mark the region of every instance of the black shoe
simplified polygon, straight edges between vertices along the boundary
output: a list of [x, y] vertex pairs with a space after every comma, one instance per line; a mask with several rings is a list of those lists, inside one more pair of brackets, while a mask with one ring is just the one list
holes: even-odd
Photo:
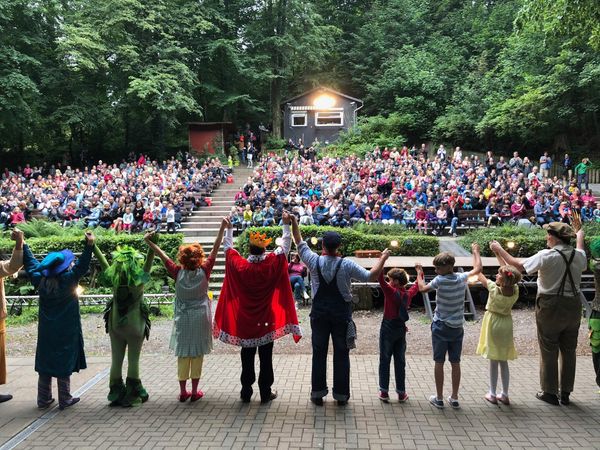
[[338, 400], [337, 403], [338, 406], [346, 406], [348, 403], [347, 399], [346, 401]]
[[6, 402], [11, 400], [13, 397], [12, 395], [8, 394], [0, 394], [0, 403]]
[[570, 393], [561, 393], [560, 398], [560, 404], [566, 406], [570, 404], [570, 397], [569, 399]]
[[262, 398], [261, 396], [261, 404], [265, 404], [270, 402], [278, 397], [278, 396], [277, 392], [271, 392], [266, 398]]
[[248, 396], [240, 395], [240, 398], [243, 403], [250, 403], [251, 399], [251, 396]]
[[42, 410], [45, 409], [49, 408], [52, 403], [54, 403], [55, 399], [53, 397], [46, 402], [42, 403], [38, 402], [38, 408]]
[[72, 406], [80, 401], [80, 398], [76, 397], [72, 397], [72, 398], [68, 403], [61, 405], [59, 405], [59, 409], [62, 410], [71, 406]]
[[317, 398], [310, 398], [311, 402], [317, 406], [323, 406], [323, 398], [321, 397]]
[[536, 393], [536, 398], [552, 405], [558, 406], [559, 404], [559, 400], [557, 395], [552, 394], [545, 392], [540, 392]]

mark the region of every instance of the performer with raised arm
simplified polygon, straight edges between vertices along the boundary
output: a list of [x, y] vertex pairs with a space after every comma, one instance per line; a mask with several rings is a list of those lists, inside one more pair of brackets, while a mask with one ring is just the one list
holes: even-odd
[[[170, 347], [175, 353], [178, 358], [178, 378], [180, 387], [179, 402], [185, 402], [188, 398], [193, 402], [199, 400], [205, 394], [197, 388], [201, 376], [204, 356], [212, 352], [212, 314], [211, 301], [208, 295], [208, 286], [210, 275], [218, 253], [226, 227], [230, 225], [229, 218], [224, 218], [210, 254], [207, 258], [202, 247], [197, 243], [180, 246], [177, 257], [179, 265], [172, 261], [169, 257], [153, 240], [154, 233], [146, 234], [145, 239], [150, 247], [162, 261], [166, 268], [168, 273], [175, 281], [176, 294], [174, 308], [174, 322], [170, 343]], [[187, 390], [187, 379], [191, 379], [192, 391]]]
[[274, 340], [291, 333], [297, 343], [302, 334], [298, 321], [288, 274], [287, 255], [291, 246], [290, 222], [292, 217], [285, 211], [282, 216], [283, 226], [282, 245], [267, 255], [266, 249], [272, 240], [262, 233], [250, 233], [250, 255], [246, 260], [233, 247], [233, 228], [229, 223], [224, 240], [224, 245], [226, 260], [226, 272], [215, 315], [213, 334], [223, 342], [242, 347], [241, 352], [242, 371], [241, 378], [242, 387], [240, 397], [243, 402], [250, 402], [253, 392], [252, 386], [256, 378], [254, 366], [255, 355], [258, 349], [260, 361], [260, 372], [258, 381], [261, 403], [267, 403], [276, 398], [278, 393], [271, 389], [274, 382], [272, 358]]

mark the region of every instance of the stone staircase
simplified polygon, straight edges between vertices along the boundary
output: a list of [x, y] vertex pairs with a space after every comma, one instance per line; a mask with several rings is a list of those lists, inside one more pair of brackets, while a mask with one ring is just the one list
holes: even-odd
[[[231, 207], [235, 205], [234, 198], [235, 194], [244, 183], [248, 177], [252, 175], [252, 169], [248, 169], [244, 167], [238, 167], [233, 170], [234, 182], [230, 184], [223, 184], [212, 193], [212, 202], [211, 206], [201, 208], [192, 212], [192, 215], [186, 218], [182, 223], [180, 231], [184, 236], [184, 242], [189, 243], [200, 243], [207, 254], [211, 251], [213, 244], [218, 232], [222, 218], [230, 213]], [[225, 269], [225, 264], [224, 253], [221, 246], [210, 278], [209, 287], [209, 292], [213, 293], [214, 298], [217, 298], [222, 285]]]

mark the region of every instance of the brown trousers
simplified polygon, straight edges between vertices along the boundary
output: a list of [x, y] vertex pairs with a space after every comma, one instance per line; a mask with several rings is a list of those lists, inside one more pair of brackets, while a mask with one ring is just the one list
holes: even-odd
[[573, 391], [575, 377], [577, 340], [582, 314], [582, 307], [579, 297], [567, 297], [563, 296], [539, 294], [536, 300], [536, 315], [537, 331], [540, 354], [540, 383], [542, 391], [555, 395], [559, 394], [559, 379], [560, 381], [560, 392], [569, 393]]
[[0, 319], [0, 385], [6, 384], [7, 380], [6, 358], [5, 353], [5, 330], [6, 332], [5, 323], [5, 319]]

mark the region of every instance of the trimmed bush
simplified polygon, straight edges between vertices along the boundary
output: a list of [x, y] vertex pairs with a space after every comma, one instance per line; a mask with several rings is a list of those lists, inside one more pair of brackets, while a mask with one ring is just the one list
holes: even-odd
[[[321, 238], [325, 231], [336, 231], [342, 236], [342, 245], [340, 249], [343, 256], [354, 256], [354, 252], [358, 250], [382, 250], [389, 248], [393, 256], [435, 256], [439, 251], [439, 246], [437, 238], [414, 233], [392, 234], [365, 234], [351, 228], [340, 228], [325, 226], [300, 226], [303, 238], [308, 242], [313, 237]], [[248, 231], [258, 231], [265, 234], [273, 240], [268, 250], [276, 249], [275, 239], [282, 236], [282, 228], [270, 227], [250, 228], [239, 235], [237, 239], [237, 247], [243, 255], [249, 255]], [[398, 240], [399, 247], [390, 247], [391, 240]]]
[[[459, 239], [459, 244], [470, 252], [472, 242], [476, 242], [480, 245], [482, 256], [495, 256], [488, 247], [491, 241], [496, 240], [511, 254], [518, 257], [528, 257], [546, 248], [546, 232], [541, 228], [526, 228], [514, 225], [506, 224], [502, 226], [494, 228], [480, 228], [470, 231]], [[584, 229], [586, 236], [586, 245], [589, 245], [589, 241], [595, 236], [600, 236], [600, 224], [592, 224], [584, 224]], [[508, 249], [506, 244], [511, 241], [515, 243], [514, 249]]]
[[[49, 252], [61, 250], [67, 248], [76, 253], [83, 251], [84, 243], [83, 231], [79, 229], [79, 235], [42, 237], [26, 239], [27, 244], [35, 255], [45, 255]], [[148, 252], [148, 247], [143, 240], [143, 234], [118, 234], [111, 231], [97, 234], [95, 242], [111, 263], [111, 254], [119, 245], [130, 245], [144, 254]], [[151, 279], [145, 289], [147, 293], [161, 293], [163, 285], [168, 285], [170, 290], [173, 291], [173, 283], [159, 259], [155, 258], [154, 264], [151, 270]], [[31, 295], [36, 293], [27, 279], [15, 279], [8, 277], [5, 283], [7, 295]], [[165, 252], [174, 259], [183, 240], [183, 234], [160, 234], [158, 243]], [[14, 242], [5, 237], [0, 240], [0, 253], [10, 255], [14, 247]], [[93, 275], [87, 275], [80, 283], [86, 288], [96, 286], [96, 280]], [[96, 264], [93, 259], [92, 265]]]

